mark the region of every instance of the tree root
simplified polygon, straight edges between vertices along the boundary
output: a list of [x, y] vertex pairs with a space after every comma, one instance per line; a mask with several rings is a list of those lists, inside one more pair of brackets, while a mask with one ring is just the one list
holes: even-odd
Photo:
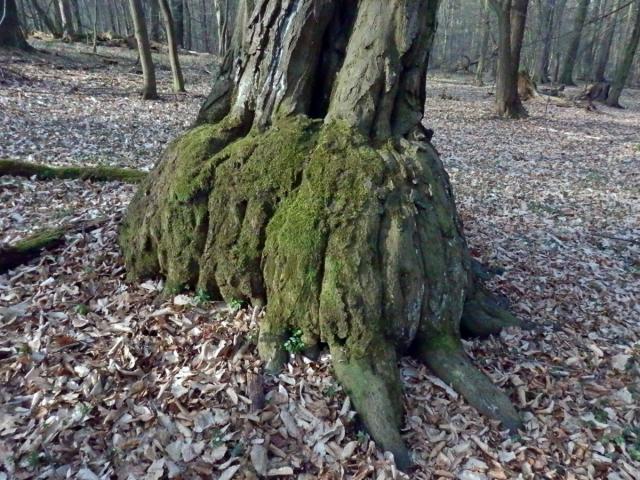
[[411, 466], [412, 462], [407, 449], [399, 433], [402, 422], [402, 391], [396, 363], [396, 356], [392, 347], [381, 348], [379, 353], [359, 358], [346, 358], [340, 346], [331, 346], [332, 362], [338, 380], [342, 384], [360, 415], [369, 433], [384, 450], [392, 452], [397, 465], [401, 470], [405, 470]]
[[29, 178], [35, 176], [40, 180], [63, 179], [78, 179], [96, 181], [118, 181], [128, 183], [138, 183], [147, 176], [146, 172], [130, 169], [111, 167], [54, 167], [15, 160], [5, 159], [0, 159], [0, 176], [16, 176]]
[[55, 248], [65, 243], [67, 234], [75, 233], [83, 231], [87, 232], [100, 227], [106, 220], [106, 218], [70, 224], [60, 227], [43, 230], [23, 240], [19, 241], [12, 245], [0, 246], [0, 274], [4, 273], [18, 266], [26, 263], [39, 256], [46, 250]]
[[423, 342], [419, 346], [418, 357], [439, 377], [465, 398], [467, 402], [481, 413], [489, 417], [500, 421], [504, 427], [513, 433], [522, 425], [522, 420], [509, 399], [488, 377], [474, 367], [457, 339], [443, 336]]
[[466, 301], [461, 320], [461, 329], [463, 333], [468, 336], [484, 338], [490, 335], [499, 334], [503, 328], [515, 326], [520, 327], [525, 327], [524, 323], [516, 317], [510, 313], [507, 309], [500, 305], [499, 300], [480, 287], [471, 298]]

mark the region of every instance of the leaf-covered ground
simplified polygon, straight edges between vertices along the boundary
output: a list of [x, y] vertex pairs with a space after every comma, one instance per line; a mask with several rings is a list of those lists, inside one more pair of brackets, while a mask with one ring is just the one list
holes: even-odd
[[[406, 437], [419, 467], [406, 478], [362, 431], [346, 397], [331, 376], [328, 357], [314, 363], [297, 357], [278, 378], [265, 378], [266, 406], [258, 410], [248, 384], [261, 377], [254, 341], [261, 312], [211, 302], [203, 295], [182, 295], [162, 301], [159, 282], [127, 283], [116, 241], [117, 221], [134, 189], [123, 184], [0, 178], [0, 241], [14, 241], [39, 228], [79, 218], [111, 217], [102, 229], [72, 235], [65, 247], [0, 277], [0, 478], [218, 478], [383, 479], [387, 478], [530, 479], [640, 479], [640, 344], [638, 339], [640, 284], [640, 91], [628, 91], [622, 99], [628, 110], [569, 108], [539, 99], [527, 104], [531, 117], [520, 122], [492, 119], [490, 90], [437, 76], [429, 80], [428, 121], [450, 173], [470, 246], [476, 256], [502, 270], [491, 286], [511, 299], [515, 313], [539, 326], [535, 331], [509, 330], [497, 338], [465, 343], [475, 362], [509, 393], [526, 417], [525, 428], [517, 438], [504, 435], [422, 366], [406, 358], [401, 365], [406, 388]], [[36, 58], [0, 58], [0, 155], [56, 164], [97, 163], [150, 168], [165, 144], [189, 124], [207, 88], [209, 56], [184, 56], [189, 93], [182, 96], [169, 95], [168, 71], [160, 70], [162, 102], [141, 102], [134, 94], [141, 77], [131, 73], [133, 54], [119, 49], [100, 49], [105, 58], [86, 55], [87, 47], [54, 45], [60, 55], [40, 53]]]

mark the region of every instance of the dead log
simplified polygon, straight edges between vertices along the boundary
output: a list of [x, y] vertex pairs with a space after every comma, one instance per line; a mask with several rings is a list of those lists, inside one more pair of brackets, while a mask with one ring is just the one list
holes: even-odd
[[142, 171], [131, 169], [112, 167], [54, 167], [16, 160], [4, 159], [0, 159], [0, 176], [14, 176], [30, 178], [34, 176], [40, 180], [63, 179], [76, 179], [96, 181], [118, 181], [128, 183], [137, 183], [146, 177], [147, 173]]
[[75, 233], [92, 231], [102, 226], [108, 220], [104, 218], [87, 221], [75, 222], [60, 227], [45, 229], [31, 236], [17, 242], [12, 245], [0, 245], [0, 275], [18, 266], [26, 263], [40, 256], [44, 251], [53, 249], [63, 245], [66, 241], [66, 236]]
[[559, 85], [561, 86], [553, 87], [538, 87], [538, 91], [539, 93], [547, 96], [558, 97], [562, 97], [565, 89], [565, 85]]

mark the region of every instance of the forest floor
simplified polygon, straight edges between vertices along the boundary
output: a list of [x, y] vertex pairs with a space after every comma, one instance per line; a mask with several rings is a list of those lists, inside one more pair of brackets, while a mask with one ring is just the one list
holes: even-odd
[[[451, 178], [470, 247], [479, 259], [502, 269], [490, 286], [511, 299], [513, 311], [539, 326], [531, 332], [512, 329], [488, 340], [465, 342], [468, 353], [491, 378], [509, 392], [526, 419], [519, 436], [509, 438], [421, 365], [404, 358], [400, 366], [405, 384], [406, 425], [403, 432], [418, 465], [409, 477], [396, 471], [391, 462], [362, 431], [346, 397], [333, 378], [326, 355], [316, 363], [296, 356], [279, 377], [266, 379], [267, 403], [263, 410], [251, 412], [246, 379], [261, 367], [253, 344], [260, 311], [241, 310], [191, 294], [161, 299], [162, 282], [127, 283], [116, 239], [118, 221], [135, 189], [129, 184], [0, 177], [0, 243], [15, 241], [38, 229], [78, 219], [109, 217], [103, 228], [71, 235], [67, 245], [0, 277], [0, 480], [11, 478], [258, 478], [256, 471], [274, 478], [326, 479], [455, 478], [463, 480], [502, 479], [639, 479], [640, 471], [640, 90], [626, 91], [621, 100], [627, 109], [568, 107], [538, 99], [526, 103], [531, 117], [517, 122], [492, 118], [491, 87], [470, 86], [470, 78], [435, 76], [430, 77], [426, 117]], [[94, 57], [87, 46], [37, 42], [44, 51], [29, 57], [0, 54], [0, 156], [58, 165], [101, 164], [150, 169], [167, 143], [189, 125], [207, 90], [212, 57], [183, 54], [188, 94], [171, 95], [165, 57], [159, 75], [162, 100], [142, 102], [136, 95], [142, 77], [132, 72], [135, 54], [124, 49], [101, 47]]]

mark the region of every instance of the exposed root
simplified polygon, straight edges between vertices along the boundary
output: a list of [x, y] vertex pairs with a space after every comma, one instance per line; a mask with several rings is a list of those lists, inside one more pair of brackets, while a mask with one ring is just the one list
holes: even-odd
[[130, 169], [111, 167], [52, 167], [44, 165], [7, 159], [0, 159], [0, 176], [5, 175], [24, 177], [29, 178], [35, 176], [40, 180], [63, 179], [77, 179], [97, 181], [119, 181], [127, 183], [138, 183], [147, 176], [146, 172]]
[[481, 288], [476, 291], [474, 295], [466, 301], [461, 320], [461, 327], [463, 334], [475, 337], [486, 337], [490, 335], [497, 334], [504, 328], [513, 326], [524, 327], [523, 322], [513, 315], [501, 305], [497, 299]]
[[400, 435], [399, 429], [402, 421], [402, 394], [400, 381], [396, 363], [396, 356], [394, 350], [389, 346], [378, 349], [365, 357], [355, 357], [347, 358], [340, 345], [330, 347], [336, 376], [352, 400], [368, 431], [374, 439], [384, 450], [392, 452], [396, 463], [400, 469], [405, 470], [412, 464], [408, 451]]
[[259, 356], [265, 363], [265, 371], [270, 374], [276, 374], [280, 371], [287, 360], [288, 355], [284, 347], [287, 337], [286, 330], [281, 330], [267, 329], [265, 325], [259, 329], [258, 348]]
[[452, 337], [441, 337], [422, 342], [419, 346], [418, 355], [437, 376], [450, 385], [467, 400], [469, 404], [486, 416], [500, 421], [503, 427], [514, 433], [522, 425], [522, 420], [509, 399], [490, 379], [473, 366], [458, 340]]

